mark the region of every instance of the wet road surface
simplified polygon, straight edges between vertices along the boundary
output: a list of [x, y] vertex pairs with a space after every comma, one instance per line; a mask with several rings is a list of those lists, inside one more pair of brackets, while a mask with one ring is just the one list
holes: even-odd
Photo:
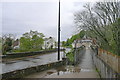
[[[51, 53], [42, 55], [38, 55], [34, 57], [27, 57], [22, 60], [9, 61], [9, 62], [4, 63], [0, 63], [0, 66], [2, 66], [2, 73], [6, 73], [11, 71], [23, 69], [29, 67], [40, 65], [46, 64], [49, 63], [56, 62], [57, 61], [57, 57], [58, 53], [56, 52]], [[63, 56], [63, 52], [60, 52], [61, 56], [60, 59], [61, 57], [60, 61], [64, 55]]]
[[92, 55], [91, 50], [91, 49], [87, 47], [86, 50], [85, 54], [83, 56], [79, 65], [75, 66], [63, 66], [58, 68], [52, 69], [45, 71], [33, 74], [26, 77], [27, 78], [99, 78], [99, 76], [95, 69], [94, 64], [93, 66], [92, 58], [91, 53]]

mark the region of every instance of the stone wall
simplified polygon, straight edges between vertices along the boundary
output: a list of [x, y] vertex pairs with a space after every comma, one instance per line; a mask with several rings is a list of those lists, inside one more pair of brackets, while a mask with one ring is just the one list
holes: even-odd
[[[54, 50], [50, 50], [40, 51], [29, 52], [25, 52], [15, 53], [7, 54], [4, 56], [2, 56], [2, 59], [5, 59], [8, 58], [6, 59], [11, 58], [15, 58], [24, 57], [38, 55], [48, 53], [55, 52], [59, 49], [52, 49]], [[61, 51], [65, 50], [66, 49], [61, 49]]]
[[114, 54], [109, 52], [102, 49], [99, 49], [98, 52], [98, 57], [100, 58], [107, 64], [115, 71], [119, 73], [120, 73], [120, 56], [118, 56]]
[[93, 52], [92, 56], [94, 64], [96, 67], [102, 78], [120, 78], [120, 62], [119, 64], [120, 60], [120, 57], [111, 53], [101, 49], [99, 49], [98, 51], [98, 55], [96, 52]]
[[83, 56], [85, 52], [85, 47], [83, 45], [82, 47], [76, 48], [75, 47], [73, 54], [74, 52], [74, 64], [79, 64], [80, 63]]
[[64, 65], [65, 65], [65, 59], [64, 61], [60, 61], [47, 64], [43, 65], [36, 66], [27, 68], [20, 70], [18, 70], [6, 73], [2, 74], [2, 79], [15, 78], [23, 78], [25, 76], [35, 73], [43, 71], [49, 69], [56, 67], [58, 67]]

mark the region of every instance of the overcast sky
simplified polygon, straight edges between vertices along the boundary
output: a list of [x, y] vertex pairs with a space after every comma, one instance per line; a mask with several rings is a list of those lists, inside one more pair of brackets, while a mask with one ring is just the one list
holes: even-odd
[[[58, 0], [50, 1], [44, 1], [42, 0], [38, 2], [28, 2], [30, 1], [24, 2], [26, 1], [21, 2], [17, 1], [19, 2], [12, 1], [14, 2], [2, 2], [2, 33], [11, 33], [16, 35], [16, 37], [20, 37], [22, 34], [31, 30], [37, 30], [38, 32], [42, 32], [47, 37], [51, 36], [56, 38], [55, 39], [57, 40], [57, 36], [58, 12]], [[71, 1], [67, 1], [63, 0], [65, 1], [61, 1], [61, 40], [65, 40], [71, 36], [71, 35], [75, 34], [76, 29], [74, 25], [74, 15], [73, 17], [74, 12], [78, 11], [83, 9], [83, 5], [87, 2]]]

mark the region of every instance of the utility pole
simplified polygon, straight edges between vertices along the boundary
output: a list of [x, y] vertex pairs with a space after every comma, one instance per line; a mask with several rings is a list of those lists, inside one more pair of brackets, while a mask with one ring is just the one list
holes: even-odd
[[59, 1], [59, 5], [58, 18], [58, 60], [60, 60], [60, 0]]

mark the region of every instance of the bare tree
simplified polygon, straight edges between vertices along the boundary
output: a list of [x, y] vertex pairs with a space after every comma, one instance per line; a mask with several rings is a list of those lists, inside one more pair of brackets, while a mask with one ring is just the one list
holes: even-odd
[[103, 47], [105, 46], [106, 49], [110, 49], [112, 47], [111, 42], [113, 41], [116, 46], [117, 47], [119, 48], [118, 39], [119, 35], [118, 37], [119, 30], [120, 28], [118, 24], [119, 23], [118, 21], [120, 20], [118, 20], [120, 17], [120, 11], [119, 6], [120, 8], [120, 2], [96, 2], [98, 3], [94, 4], [95, 5], [91, 7], [90, 4], [87, 4], [84, 6], [85, 8], [83, 11], [77, 12], [74, 14], [75, 18], [75, 23], [78, 27], [79, 25], [79, 28], [88, 29], [93, 33], [94, 33], [99, 41], [102, 42]]
[[5, 54], [7, 53], [5, 52], [10, 52], [12, 49], [12, 44], [15, 39], [15, 36], [12, 34], [3, 34], [2, 37], [2, 53]]

